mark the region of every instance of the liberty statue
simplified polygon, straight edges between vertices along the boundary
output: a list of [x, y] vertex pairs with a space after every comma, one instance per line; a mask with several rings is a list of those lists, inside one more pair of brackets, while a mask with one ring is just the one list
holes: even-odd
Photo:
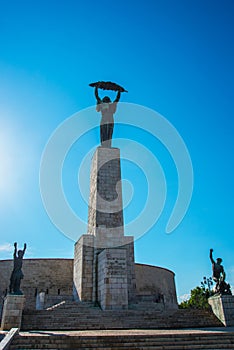
[[[110, 148], [111, 144], [114, 126], [114, 120], [113, 116], [116, 111], [117, 107], [117, 103], [119, 102], [122, 92], [128, 92], [123, 88], [115, 83], [109, 82], [98, 82], [90, 84], [91, 87], [95, 87], [95, 95], [97, 103], [96, 110], [97, 112], [101, 112], [102, 116], [100, 126], [100, 134], [101, 146], [104, 147]], [[106, 90], [110, 90], [117, 91], [116, 99], [112, 102], [108, 95], [103, 98], [100, 98], [98, 90], [100, 88]]]

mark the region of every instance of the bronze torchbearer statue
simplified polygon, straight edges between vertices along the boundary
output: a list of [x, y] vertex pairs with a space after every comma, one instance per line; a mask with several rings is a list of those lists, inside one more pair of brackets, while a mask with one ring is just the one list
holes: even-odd
[[229, 284], [225, 282], [226, 274], [222, 265], [221, 266], [222, 260], [221, 258], [217, 258], [215, 263], [213, 256], [213, 249], [210, 249], [210, 258], [212, 265], [213, 275], [212, 277], [215, 282], [216, 282], [215, 291], [217, 294], [226, 295], [231, 295], [232, 293], [231, 294], [230, 284]]
[[[100, 135], [101, 143], [102, 147], [110, 148], [112, 139], [114, 124], [114, 120], [113, 116], [116, 111], [117, 105], [120, 99], [121, 92], [127, 92], [125, 89], [117, 84], [111, 82], [107, 82], [99, 81], [101, 82], [91, 83], [90, 86], [95, 88], [95, 95], [97, 102], [96, 110], [102, 114], [101, 122], [100, 127]], [[102, 100], [99, 96], [98, 91], [99, 88], [105, 90], [110, 90], [117, 91], [116, 99], [112, 102], [110, 98], [106, 95]]]
[[17, 254], [17, 244], [15, 241], [14, 246], [14, 255], [13, 253], [14, 261], [14, 266], [10, 279], [10, 283], [9, 290], [10, 294], [22, 295], [23, 294], [20, 288], [21, 279], [24, 277], [21, 268], [22, 270], [22, 263], [24, 254], [26, 250], [26, 242], [24, 245], [24, 249], [22, 250], [18, 250], [18, 257]]

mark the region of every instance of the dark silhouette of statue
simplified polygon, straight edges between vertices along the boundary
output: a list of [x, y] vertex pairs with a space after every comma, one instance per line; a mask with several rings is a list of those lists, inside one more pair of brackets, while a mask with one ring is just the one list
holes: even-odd
[[226, 274], [222, 265], [221, 266], [222, 260], [221, 258], [217, 258], [215, 263], [213, 256], [213, 249], [210, 249], [210, 258], [212, 265], [213, 275], [212, 277], [215, 282], [216, 282], [215, 291], [217, 294], [226, 295], [224, 294], [230, 295], [232, 294], [230, 288], [230, 284], [229, 284], [225, 282]]
[[[100, 126], [100, 133], [101, 145], [104, 147], [110, 148], [112, 139], [114, 124], [114, 120], [113, 116], [116, 111], [117, 105], [119, 101], [121, 96], [121, 92], [126, 92], [126, 90], [120, 86], [114, 83], [110, 82], [99, 82], [90, 84], [90, 86], [95, 87], [95, 95], [97, 102], [96, 108], [97, 112], [101, 112], [102, 116]], [[102, 100], [99, 96], [98, 89], [100, 88], [106, 90], [112, 90], [117, 91], [116, 99], [112, 102], [110, 98], [106, 95]]]
[[10, 279], [10, 283], [9, 290], [10, 294], [22, 295], [23, 294], [20, 288], [21, 279], [24, 277], [22, 271], [22, 267], [23, 257], [26, 250], [26, 242], [24, 245], [24, 249], [22, 250], [18, 250], [18, 257], [17, 254], [17, 244], [15, 241], [14, 246], [14, 255], [13, 253], [14, 261], [14, 266]]

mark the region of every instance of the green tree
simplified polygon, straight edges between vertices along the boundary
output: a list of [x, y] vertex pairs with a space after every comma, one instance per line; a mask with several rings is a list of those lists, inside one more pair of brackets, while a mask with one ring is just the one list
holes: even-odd
[[[183, 308], [200, 309], [210, 309], [210, 306], [208, 302], [208, 298], [214, 294], [214, 293], [211, 289], [209, 284], [207, 289], [205, 286], [207, 284], [203, 282], [201, 283], [202, 287], [197, 286], [197, 287], [192, 290], [191, 289], [191, 294], [189, 300], [182, 302], [179, 306], [179, 308]], [[208, 280], [207, 278], [206, 281]]]
[[207, 288], [211, 294], [212, 296], [212, 290], [211, 288], [213, 285], [214, 284], [212, 279], [211, 277], [207, 278], [208, 277], [203, 277], [203, 281], [201, 283], [202, 288], [205, 289], [206, 289], [206, 285], [207, 287]]

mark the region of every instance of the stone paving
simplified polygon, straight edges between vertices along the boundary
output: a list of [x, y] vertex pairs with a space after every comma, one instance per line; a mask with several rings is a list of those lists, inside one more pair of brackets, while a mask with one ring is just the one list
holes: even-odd
[[166, 329], [154, 330], [140, 330], [136, 329], [126, 330], [99, 330], [77, 331], [45, 331], [41, 330], [37, 331], [31, 331], [19, 332], [21, 334], [29, 336], [33, 336], [36, 334], [41, 336], [56, 335], [60, 335], [83, 336], [113, 336], [136, 335], [140, 335], [144, 336], [153, 335], [162, 335], [167, 334], [165, 335], [186, 334], [200, 334], [202, 333], [207, 334], [211, 334], [234, 333], [234, 327], [222, 327], [217, 328], [212, 328], [190, 329], [176, 329], [170, 330]]
[[208, 349], [212, 350], [225, 349], [234, 349], [234, 328], [223, 328], [221, 329], [211, 328], [204, 329], [156, 330], [110, 330], [76, 331], [40, 331], [22, 332], [14, 338], [9, 350], [30, 349], [61, 349], [112, 350], [150, 350], [181, 350]]

